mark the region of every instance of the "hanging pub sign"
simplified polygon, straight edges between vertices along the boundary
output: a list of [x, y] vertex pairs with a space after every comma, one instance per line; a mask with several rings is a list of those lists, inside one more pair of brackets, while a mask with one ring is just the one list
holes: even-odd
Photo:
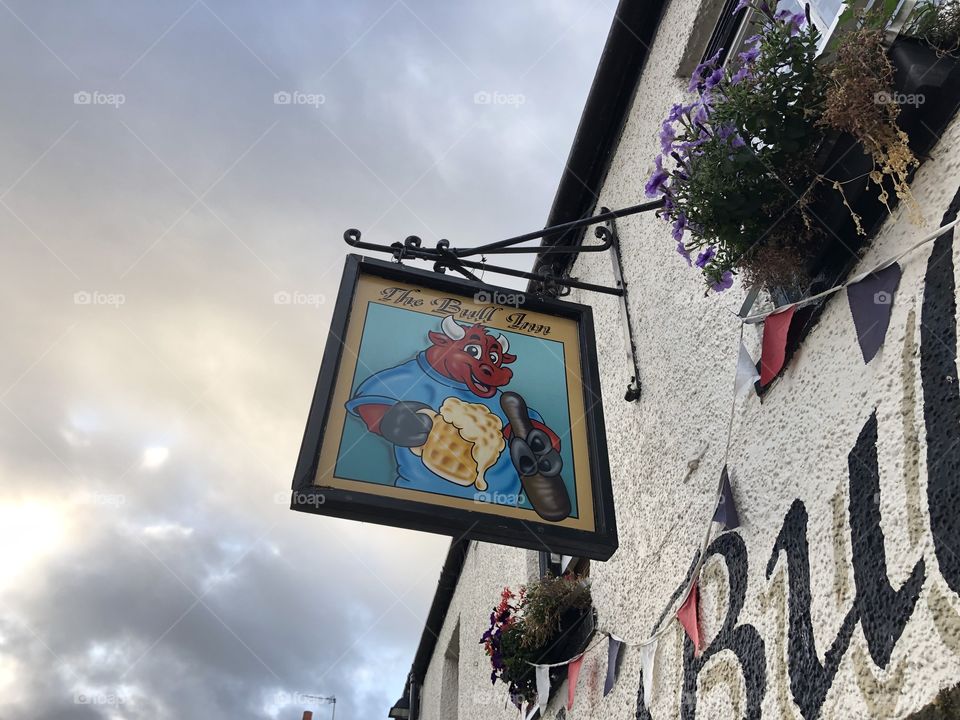
[[294, 479], [291, 509], [503, 544], [606, 560], [617, 546], [591, 310], [587, 306], [532, 297], [513, 291], [354, 255], [348, 255]]

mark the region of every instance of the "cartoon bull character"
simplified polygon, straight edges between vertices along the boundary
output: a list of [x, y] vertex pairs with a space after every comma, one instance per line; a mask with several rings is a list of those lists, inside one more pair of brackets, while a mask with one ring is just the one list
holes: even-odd
[[431, 344], [409, 361], [375, 373], [362, 382], [345, 408], [363, 421], [367, 429], [393, 445], [397, 468], [396, 486], [456, 497], [492, 499], [503, 504], [516, 504], [521, 488], [536, 512], [546, 520], [557, 521], [568, 517], [572, 507], [561, 475], [560, 439], [535, 410], [529, 409], [520, 394], [502, 390], [514, 376], [508, 365], [516, 360], [504, 335], [490, 333], [481, 323], [463, 327], [449, 315], [442, 320], [440, 331], [427, 333]]

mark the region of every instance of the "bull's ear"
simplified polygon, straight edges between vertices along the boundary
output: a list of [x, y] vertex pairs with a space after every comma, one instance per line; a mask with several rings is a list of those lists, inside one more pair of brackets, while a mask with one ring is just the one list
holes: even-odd
[[513, 363], [517, 359], [515, 355], [507, 353], [502, 353], [502, 364], [506, 364]]
[[430, 340], [434, 345], [441, 346], [448, 346], [452, 341], [449, 337], [444, 334], [431, 331], [427, 333]]

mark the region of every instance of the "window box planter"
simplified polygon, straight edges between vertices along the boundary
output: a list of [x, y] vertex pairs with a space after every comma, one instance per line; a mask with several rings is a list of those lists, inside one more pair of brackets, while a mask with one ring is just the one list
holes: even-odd
[[[754, 31], [732, 64], [721, 65], [717, 54], [698, 66], [688, 86], [690, 103], [675, 104], [660, 129], [661, 150], [645, 189], [647, 196], [665, 198], [661, 216], [670, 223], [679, 254], [703, 273], [708, 290], [720, 292], [732, 285], [734, 273], [741, 274], [744, 282], [769, 289], [777, 305], [834, 284], [852, 268], [861, 250], [900, 198], [909, 201], [909, 182], [919, 160], [927, 154], [955, 112], [960, 96], [960, 76], [956, 60], [911, 37], [899, 37], [891, 48], [885, 50], [881, 28], [864, 20], [842, 32], [830, 56], [819, 56], [820, 35], [807, 16], [756, 4]], [[740, 0], [736, 8], [753, 7], [756, 0]], [[911, 199], [913, 217], [919, 213]]]
[[[860, 217], [866, 235], [858, 234], [854, 220], [839, 194], [826, 188], [811, 206], [811, 214], [823, 233], [824, 240], [821, 249], [808, 259], [807, 270], [814, 283], [804, 294], [814, 294], [842, 282], [857, 265], [860, 251], [869, 244], [890, 213], [878, 197], [876, 187], [864, 177], [872, 168], [871, 158], [865, 154], [857, 141], [848, 134], [832, 133], [818, 151], [817, 167], [827, 178], [845, 183], [844, 193], [850, 206]], [[910, 148], [922, 164], [960, 106], [960, 60], [951, 56], [939, 56], [936, 50], [914, 38], [901, 36], [893, 44], [889, 52], [894, 71], [894, 99], [923, 101], [901, 103], [898, 124], [910, 137]], [[788, 346], [788, 353], [795, 349], [820, 315], [816, 307], [803, 322], [797, 323], [801, 330]], [[802, 293], [795, 289], [773, 289], [772, 294], [778, 305], [799, 299]], [[892, 187], [887, 183], [890, 208], [896, 207], [898, 200]]]
[[[900, 35], [892, 44], [889, 55], [894, 68], [894, 90], [902, 99], [923, 97], [922, 103], [901, 103], [898, 123], [910, 138], [910, 148], [922, 164], [960, 107], [960, 58], [940, 55], [927, 44], [914, 38]], [[866, 235], [859, 235], [850, 213], [837, 192], [822, 192], [810, 209], [825, 238], [820, 252], [810, 258], [807, 269], [814, 282], [805, 294], [793, 289], [771, 289], [771, 295], [777, 305], [799, 300], [801, 296], [819, 293], [844, 281], [858, 264], [861, 251], [871, 242], [890, 214], [878, 197], [875, 186], [869, 187], [865, 177], [863, 182], [845, 184], [845, 195], [851, 207], [860, 217]], [[847, 134], [833, 133], [823, 144], [818, 153], [818, 167], [825, 176], [842, 182], [861, 177], [872, 169], [871, 161], [854, 138]], [[826, 303], [822, 301], [798, 310], [787, 339], [785, 369], [793, 355], [820, 318]], [[887, 183], [890, 207], [895, 208], [899, 199]], [[763, 396], [772, 383], [759, 391]]]

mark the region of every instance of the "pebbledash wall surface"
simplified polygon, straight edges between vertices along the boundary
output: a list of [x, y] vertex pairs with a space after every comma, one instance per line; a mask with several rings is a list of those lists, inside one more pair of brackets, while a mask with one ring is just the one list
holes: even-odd
[[[567, 688], [555, 692], [545, 717], [612, 718], [881, 718], [908, 717], [960, 682], [960, 389], [956, 372], [956, 300], [960, 271], [960, 244], [949, 235], [907, 257], [884, 347], [868, 366], [862, 362], [845, 293], [837, 293], [763, 401], [753, 393], [735, 403], [730, 465], [742, 527], [713, 541], [701, 577], [702, 624], [707, 650], [699, 659], [684, 656], [684, 633], [676, 622], [659, 643], [651, 711], [637, 708], [641, 674], [637, 648], [626, 649], [614, 691], [602, 697], [607, 644], [592, 649], [584, 660], [573, 711], [562, 710]], [[666, 225], [648, 214], [618, 220], [643, 389], [639, 403], [621, 399], [632, 374], [625, 360], [617, 300], [575, 290], [569, 299], [594, 306], [608, 442], [621, 545], [610, 561], [590, 564], [598, 627], [634, 642], [648, 637], [672, 595], [682, 586], [712, 511], [723, 458], [736, 358], [742, 288], [704, 298], [701, 278], [677, 256]], [[472, 542], [423, 681], [421, 715], [425, 720], [517, 718], [501, 683], [491, 687], [489, 663], [478, 642], [504, 584], [515, 587], [538, 576], [537, 553]], [[616, 208], [638, 203], [653, 165], [660, 119], [683, 97], [686, 81], [676, 76], [679, 61], [700, 8], [700, 0], [672, 0], [665, 8], [596, 205]], [[952, 121], [911, 184], [929, 225], [917, 229], [898, 209], [873, 240], [854, 274], [903, 250], [940, 223], [960, 188], [960, 123]], [[582, 254], [571, 274], [594, 283], [614, 283], [607, 254]], [[746, 327], [745, 341], [754, 358], [759, 357], [760, 325]], [[868, 468], [874, 457], [879, 469], [879, 485]]]

